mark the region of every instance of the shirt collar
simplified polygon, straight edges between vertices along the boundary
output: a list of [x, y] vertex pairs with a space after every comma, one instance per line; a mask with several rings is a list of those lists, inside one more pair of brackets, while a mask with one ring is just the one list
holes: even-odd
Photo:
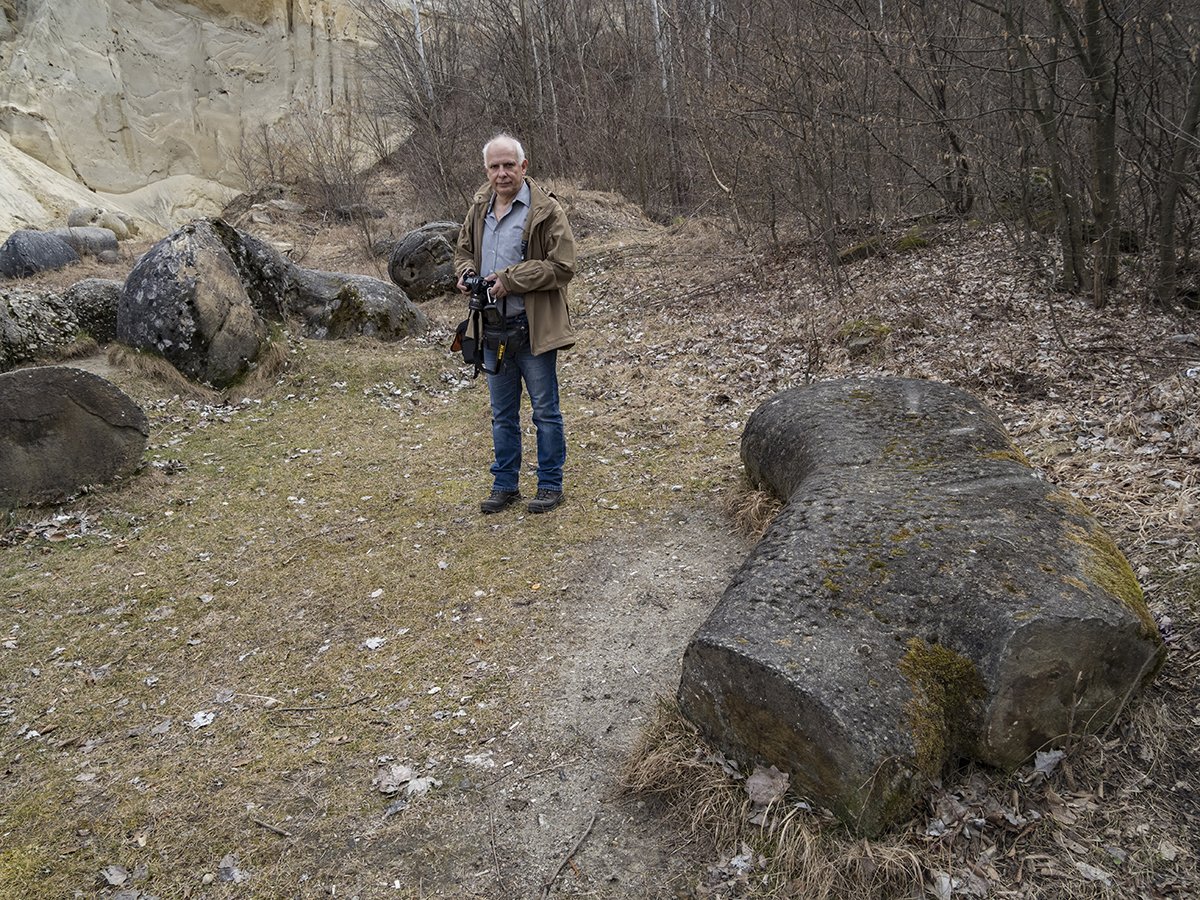
[[[513, 201], [514, 205], [519, 202], [527, 207], [531, 205], [531, 190], [528, 181], [523, 179], [521, 187]], [[489, 200], [487, 211], [489, 213], [493, 213], [496, 194], [493, 192]]]

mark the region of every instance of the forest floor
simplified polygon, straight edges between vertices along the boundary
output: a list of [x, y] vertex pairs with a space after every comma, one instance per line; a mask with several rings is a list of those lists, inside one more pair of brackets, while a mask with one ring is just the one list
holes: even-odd
[[[102, 371], [145, 407], [152, 426], [146, 466], [137, 476], [52, 509], [19, 511], [0, 536], [0, 897], [608, 897], [1184, 897], [1197, 895], [1200, 633], [1200, 315], [1163, 313], [1141, 303], [1136, 258], [1106, 309], [1045, 288], [1045, 274], [1002, 228], [940, 228], [926, 246], [831, 268], [818, 244], [798, 239], [759, 248], [717, 221], [654, 225], [618, 197], [562, 186], [581, 248], [572, 304], [580, 343], [559, 361], [570, 452], [566, 504], [549, 516], [477, 513], [489, 485], [490, 432], [485, 385], [470, 378], [447, 348], [461, 300], [430, 301], [430, 333], [395, 343], [292, 341], [287, 370], [220, 396], [115, 356], [75, 362]], [[947, 776], [911, 821], [875, 841], [858, 840], [792, 795], [757, 818], [741, 772], [700, 745], [671, 710], [683, 649], [754, 542], [730, 514], [749, 502], [737, 450], [747, 415], [777, 391], [833, 376], [929, 377], [970, 390], [995, 409], [1034, 466], [1087, 503], [1132, 562], [1168, 644], [1165, 668], [1109, 730], [1071, 740], [1065, 755], [1008, 775], [970, 766]], [[379, 274], [351, 228], [304, 220], [243, 227], [292, 245], [304, 266]], [[660, 795], [629, 788], [629, 761], [661, 759]]]

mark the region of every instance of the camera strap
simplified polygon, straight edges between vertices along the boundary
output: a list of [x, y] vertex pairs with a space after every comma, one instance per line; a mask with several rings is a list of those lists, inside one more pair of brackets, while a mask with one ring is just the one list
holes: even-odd
[[[482, 311], [476, 310], [471, 312], [473, 330], [476, 336], [472, 357], [473, 373], [472, 377], [476, 379], [481, 372], [491, 375], [497, 374], [501, 371], [509, 339], [507, 312], [507, 296], [500, 300], [500, 316], [504, 326], [498, 330], [485, 330]], [[485, 363], [485, 348], [494, 336], [496, 343], [496, 360], [494, 368], [488, 368]]]

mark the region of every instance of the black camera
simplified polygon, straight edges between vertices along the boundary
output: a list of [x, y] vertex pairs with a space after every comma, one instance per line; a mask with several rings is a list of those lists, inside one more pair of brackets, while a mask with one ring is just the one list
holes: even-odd
[[463, 284], [469, 294], [469, 308], [473, 311], [478, 311], [488, 304], [494, 302], [489, 295], [491, 284], [486, 278], [474, 273], [467, 273], [462, 277]]
[[492, 284], [483, 276], [473, 273], [467, 273], [462, 277], [463, 284], [469, 293], [468, 307], [471, 312], [479, 312], [482, 316], [485, 328], [495, 328], [502, 325], [503, 319], [497, 302], [489, 293]]

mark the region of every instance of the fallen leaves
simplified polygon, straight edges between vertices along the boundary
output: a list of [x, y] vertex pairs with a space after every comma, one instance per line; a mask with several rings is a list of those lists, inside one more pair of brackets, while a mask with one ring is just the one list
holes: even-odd
[[211, 710], [202, 710], [195, 713], [187, 723], [188, 727], [197, 730], [211, 725], [215, 720], [216, 716], [216, 712]]
[[768, 811], [772, 805], [781, 802], [789, 789], [789, 775], [773, 766], [767, 767], [758, 766], [745, 782], [744, 786], [751, 803], [752, 811], [749, 823], [759, 825], [765, 824]]
[[442, 782], [438, 779], [431, 776], [419, 776], [414, 769], [404, 764], [387, 762], [378, 768], [372, 781], [372, 786], [382, 794], [389, 795], [403, 791], [404, 798], [421, 797], [433, 788], [441, 786]]

